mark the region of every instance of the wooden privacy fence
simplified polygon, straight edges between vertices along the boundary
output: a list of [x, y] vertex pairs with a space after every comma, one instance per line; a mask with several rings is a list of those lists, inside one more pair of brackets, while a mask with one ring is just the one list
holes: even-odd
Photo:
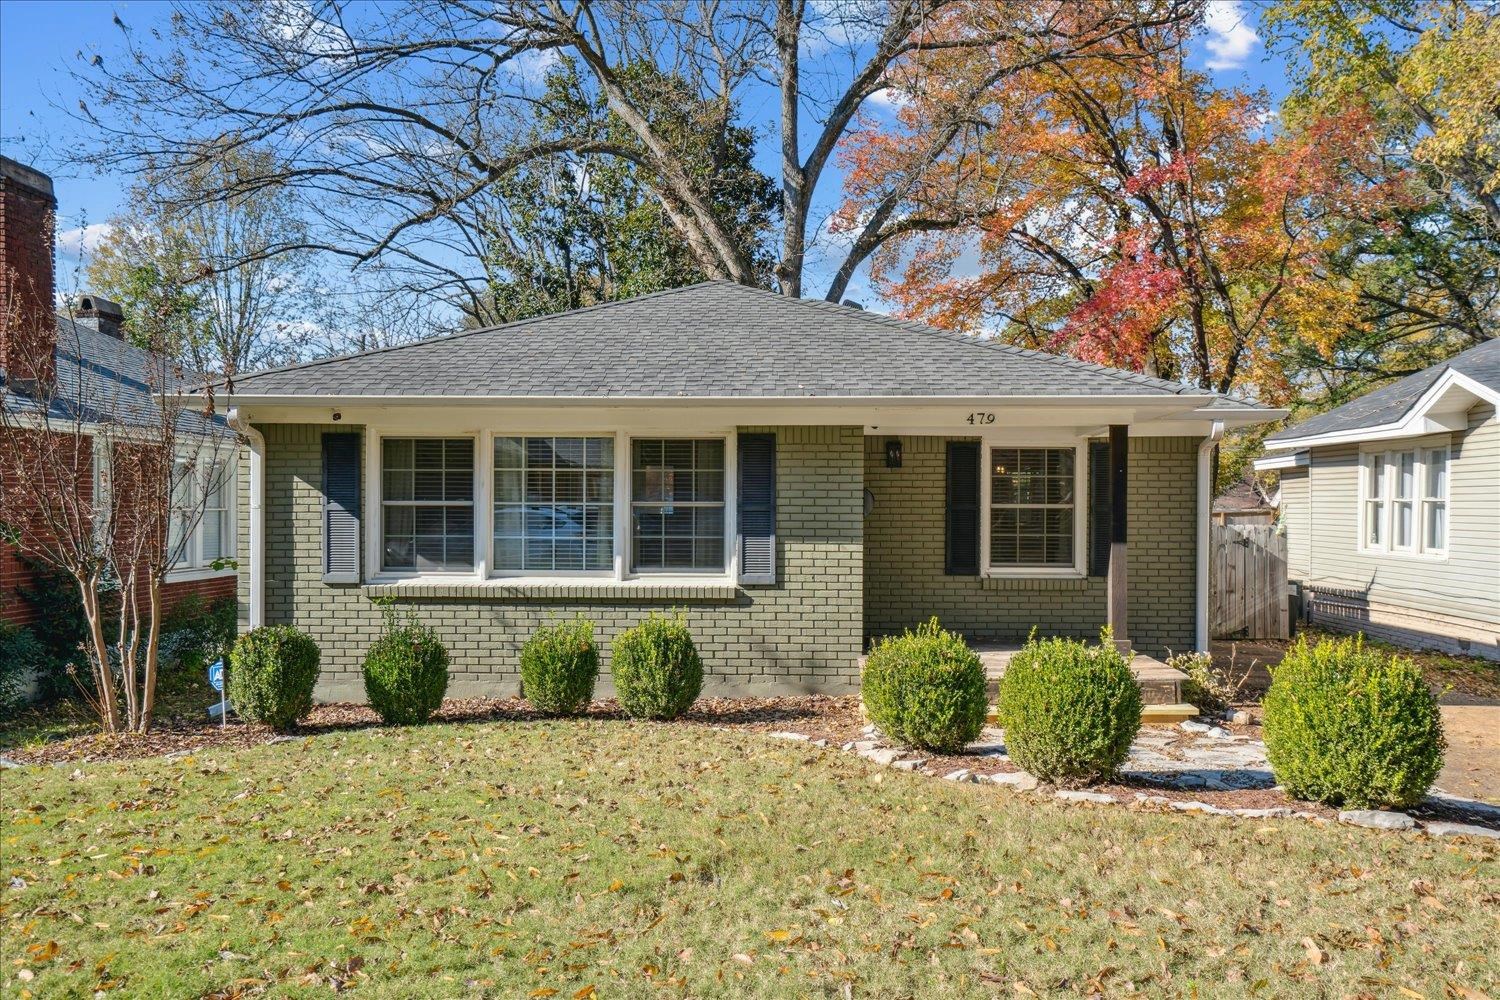
[[1212, 524], [1210, 528], [1210, 633], [1213, 638], [1284, 639], [1289, 637], [1289, 612], [1287, 596], [1287, 544], [1285, 534], [1272, 525]]

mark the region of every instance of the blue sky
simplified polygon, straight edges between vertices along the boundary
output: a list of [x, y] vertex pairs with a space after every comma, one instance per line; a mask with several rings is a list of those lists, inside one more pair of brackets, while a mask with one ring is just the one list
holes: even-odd
[[[108, 219], [121, 208], [128, 178], [96, 177], [65, 164], [65, 150], [90, 140], [60, 109], [76, 109], [81, 92], [69, 72], [96, 54], [107, 60], [119, 56], [121, 32], [114, 22], [116, 15], [133, 29], [138, 40], [149, 39], [152, 27], [165, 29], [171, 6], [157, 0], [117, 0], [113, 2], [6, 0], [0, 3], [0, 151], [18, 161], [37, 164], [53, 175], [59, 198], [59, 275], [61, 284], [77, 261], [80, 244], [98, 237]], [[1211, 71], [1218, 83], [1254, 89], [1264, 87], [1277, 99], [1286, 89], [1281, 63], [1267, 58], [1254, 0], [1216, 0], [1209, 9], [1207, 28], [1192, 54], [1195, 62]], [[769, 92], [762, 100], [750, 92], [742, 109], [747, 121], [766, 132], [760, 167], [775, 177], [778, 159], [769, 134], [777, 107]], [[819, 192], [827, 208], [837, 193], [839, 177], [831, 170]], [[869, 301], [872, 297], [862, 273], [851, 285], [848, 295]], [[813, 281], [807, 294], [817, 294], [821, 282]]]

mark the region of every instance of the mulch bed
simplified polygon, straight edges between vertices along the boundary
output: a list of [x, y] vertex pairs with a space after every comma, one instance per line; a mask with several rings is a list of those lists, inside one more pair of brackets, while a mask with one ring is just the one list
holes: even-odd
[[[267, 728], [233, 721], [223, 727], [211, 722], [177, 718], [163, 721], [152, 733], [139, 736], [87, 736], [9, 750], [0, 754], [19, 764], [51, 764], [96, 763], [258, 746], [286, 737]], [[794, 732], [837, 749], [848, 743], [869, 738], [857, 697], [800, 696], [775, 698], [700, 699], [677, 724], [753, 732]], [[1279, 791], [1254, 789], [1226, 791], [1184, 790], [1143, 780], [1127, 780], [1092, 786], [1088, 790], [1110, 794], [1128, 804], [1140, 793], [1176, 801], [1197, 801], [1220, 807], [1245, 809], [1286, 808], [1335, 821], [1338, 810], [1294, 799]], [[541, 721], [552, 717], [534, 710], [521, 698], [446, 700], [433, 720], [450, 724]], [[364, 704], [336, 703], [317, 706], [291, 736], [296, 738], [381, 725], [378, 716]], [[980, 776], [1018, 771], [1009, 760], [988, 754], [929, 755], [910, 753], [925, 758], [924, 772], [939, 776], [963, 769]], [[1500, 828], [1495, 816], [1447, 806], [1424, 805], [1407, 811], [1421, 819], [1469, 823]], [[613, 699], [593, 702], [582, 717], [598, 721], [625, 720], [625, 715]], [[1259, 725], [1227, 727], [1242, 735], [1259, 737]], [[1171, 808], [1160, 804], [1145, 808]]]
[[[102, 763], [228, 748], [246, 748], [270, 743], [280, 735], [269, 728], [230, 720], [226, 727], [211, 721], [178, 717], [160, 720], [151, 732], [143, 735], [91, 735], [0, 751], [0, 755], [19, 764]], [[773, 731], [790, 728], [841, 744], [859, 738], [865, 723], [859, 713], [858, 699], [846, 697], [806, 696], [780, 698], [700, 699], [680, 721], [686, 724], [753, 731]], [[523, 699], [511, 697], [445, 700], [433, 721], [458, 724], [510, 721], [527, 722], [553, 718], [535, 710]], [[299, 737], [378, 726], [381, 719], [366, 705], [351, 703], [319, 704], [290, 736]], [[613, 699], [593, 702], [582, 717], [597, 720], [625, 720], [624, 713]]]

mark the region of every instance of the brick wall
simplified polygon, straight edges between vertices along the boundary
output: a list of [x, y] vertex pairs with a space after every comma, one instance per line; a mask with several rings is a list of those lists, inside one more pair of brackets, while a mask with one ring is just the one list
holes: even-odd
[[[35, 577], [14, 546], [0, 542], [0, 621], [27, 626], [38, 619], [37, 609], [21, 593], [35, 586]], [[234, 596], [236, 584], [235, 575], [205, 576], [166, 582], [162, 591], [164, 611], [168, 611], [187, 596], [196, 594], [206, 602]], [[56, 465], [40, 460], [33, 463], [33, 467], [66, 468], [65, 479], [71, 489], [77, 489], [86, 502], [91, 502], [93, 487], [93, 437], [83, 436], [76, 452], [70, 450]], [[27, 448], [26, 442], [42, 432], [0, 429], [0, 447], [13, 450]], [[41, 531], [41, 522], [29, 519], [27, 511], [18, 509], [6, 512], [9, 520], [28, 531]], [[144, 604], [148, 596], [147, 584], [143, 580], [138, 595]]]
[[[857, 427], [745, 428], [776, 432], [778, 491], [778, 584], [722, 588], [710, 598], [670, 588], [623, 596], [605, 583], [531, 590], [525, 596], [484, 594], [473, 584], [426, 596], [413, 588], [329, 585], [322, 582], [320, 509], [321, 433], [359, 431], [347, 425], [262, 425], [266, 441], [266, 621], [293, 624], [311, 634], [323, 650], [322, 673], [317, 693], [321, 699], [364, 699], [359, 664], [379, 628], [380, 613], [369, 598], [387, 592], [437, 630], [451, 655], [450, 696], [501, 695], [517, 691], [519, 647], [538, 625], [582, 612], [593, 619], [603, 655], [601, 689], [609, 690], [608, 645], [617, 633], [653, 611], [684, 610], [704, 661], [707, 694], [767, 694], [800, 691], [842, 691], [857, 688], [862, 631], [862, 430]], [[241, 617], [246, 620], [249, 590], [248, 457], [243, 457], [240, 477]]]
[[[885, 467], [884, 437], [870, 437], [865, 444], [865, 483], [875, 496], [874, 509], [865, 522], [865, 629], [870, 636], [896, 632], [937, 615], [942, 623], [976, 640], [1021, 642], [1035, 625], [1043, 634], [1094, 637], [1105, 622], [1105, 579], [1006, 580], [944, 575], [944, 527], [945, 437], [903, 437], [903, 466], [897, 470]], [[1151, 655], [1191, 649], [1195, 640], [1196, 456], [1198, 438], [1131, 438], [1129, 506], [1129, 632], [1136, 649]]]

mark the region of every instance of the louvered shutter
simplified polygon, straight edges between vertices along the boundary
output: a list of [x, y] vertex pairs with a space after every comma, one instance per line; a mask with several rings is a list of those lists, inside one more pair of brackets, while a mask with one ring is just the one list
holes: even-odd
[[772, 433], [745, 433], [738, 436], [737, 470], [738, 487], [737, 526], [738, 536], [739, 582], [747, 584], [772, 584], [776, 581], [776, 438]]
[[978, 442], [953, 441], [947, 444], [945, 574], [950, 575], [977, 575], [979, 571], [980, 523], [980, 446]]
[[360, 465], [361, 437], [357, 434], [331, 433], [322, 435], [322, 468], [323, 580], [327, 583], [360, 583]]
[[1109, 466], [1110, 450], [1108, 441], [1091, 441], [1088, 446], [1088, 523], [1089, 527], [1088, 576], [1105, 576], [1108, 572], [1111, 542], [1111, 492]]

